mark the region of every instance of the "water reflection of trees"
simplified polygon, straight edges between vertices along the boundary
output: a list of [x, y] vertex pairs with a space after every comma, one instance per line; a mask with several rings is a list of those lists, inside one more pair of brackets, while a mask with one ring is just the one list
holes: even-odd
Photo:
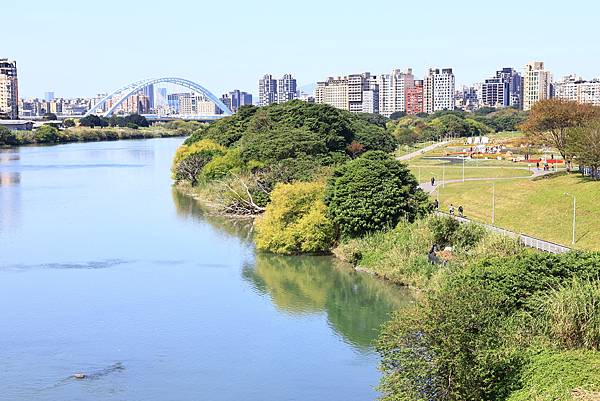
[[173, 200], [175, 205], [177, 215], [185, 220], [189, 219], [200, 222], [206, 222], [210, 224], [212, 228], [224, 234], [237, 237], [247, 242], [251, 241], [252, 227], [252, 221], [245, 219], [231, 219], [213, 214], [209, 212], [202, 207], [201, 203], [192, 197], [180, 191], [174, 187], [172, 191]]
[[[330, 326], [349, 343], [360, 350], [368, 350], [377, 336], [380, 326], [388, 320], [391, 312], [402, 308], [410, 303], [412, 299], [409, 291], [397, 287], [365, 274], [358, 273], [343, 263], [332, 257], [320, 256], [300, 256], [288, 257], [257, 253], [254, 265], [245, 265], [242, 271], [243, 278], [258, 292], [269, 297], [279, 310], [292, 314], [303, 314], [326, 313]], [[177, 214], [182, 218], [209, 223], [213, 228], [224, 234], [251, 241], [251, 222], [246, 220], [233, 220], [208, 213], [198, 201], [174, 188], [173, 198]]]
[[288, 313], [296, 314], [325, 312], [332, 328], [350, 343], [360, 349], [366, 349], [371, 346], [378, 333], [379, 327], [388, 319], [391, 312], [399, 309], [411, 302], [410, 293], [367, 275], [358, 273], [331, 257], [304, 256], [300, 257], [286, 257], [262, 254], [257, 254], [254, 266], [244, 266], [243, 276], [257, 291], [270, 296], [277, 308]]

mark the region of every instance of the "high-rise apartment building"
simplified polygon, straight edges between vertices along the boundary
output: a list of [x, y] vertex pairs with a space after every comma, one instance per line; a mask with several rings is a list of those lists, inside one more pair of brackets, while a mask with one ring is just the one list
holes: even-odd
[[179, 94], [178, 98], [179, 114], [184, 115], [214, 115], [218, 114], [219, 110], [217, 106], [211, 101], [205, 98], [203, 95], [191, 92], [193, 93], [187, 93]]
[[392, 78], [391, 85], [391, 99], [393, 106], [393, 112], [406, 111], [406, 90], [414, 86], [415, 79], [411, 68], [404, 71], [397, 69], [392, 72], [391, 77]]
[[148, 99], [149, 106], [149, 110], [155, 108], [155, 102], [154, 85], [152, 84], [147, 86], [142, 90], [142, 94]]
[[259, 80], [259, 106], [267, 106], [277, 102], [277, 80], [273, 79], [272, 75], [268, 74], [263, 76], [263, 78]]
[[298, 95], [297, 90], [297, 83], [295, 78], [290, 74], [285, 74], [283, 77], [277, 80], [277, 103], [284, 103], [296, 99]]
[[395, 110], [395, 103], [392, 96], [392, 74], [381, 74], [377, 76], [376, 81], [378, 87], [379, 95], [379, 113], [387, 117], [389, 117]]
[[236, 89], [236, 90], [230, 92], [226, 94], [222, 95], [221, 99], [224, 104], [233, 112], [237, 112], [240, 107], [246, 105], [252, 105], [252, 95], [250, 94]]
[[576, 101], [580, 103], [585, 103], [600, 106], [600, 78], [589, 81], [584, 80], [582, 77], [574, 75], [570, 75], [565, 77], [561, 80], [554, 83], [554, 97], [566, 100]]
[[327, 104], [342, 110], [349, 110], [348, 91], [348, 77], [338, 77], [336, 78], [330, 77], [325, 81], [317, 82], [315, 90], [315, 103], [322, 104]]
[[549, 99], [551, 97], [552, 83], [552, 75], [550, 71], [545, 70], [543, 62], [530, 62], [524, 66], [523, 81], [523, 110], [530, 110], [535, 103], [541, 100]]
[[365, 113], [378, 114], [380, 113], [379, 107], [380, 101], [380, 93], [379, 86], [377, 82], [377, 78], [374, 76], [369, 79], [367, 83], [367, 87], [362, 93], [362, 107], [361, 112]]
[[430, 69], [424, 80], [424, 111], [429, 114], [443, 110], [454, 110], [455, 84], [455, 77], [453, 73], [453, 69]]
[[423, 80], [414, 80], [412, 86], [405, 89], [405, 112], [408, 114], [413, 115], [424, 112], [424, 84]]
[[471, 112], [477, 110], [480, 106], [480, 88], [476, 86], [463, 86], [461, 89], [456, 91], [455, 102], [455, 108], [458, 109]]
[[522, 77], [516, 70], [507, 67], [496, 72], [495, 76], [485, 80], [482, 85], [481, 98], [482, 105], [489, 107], [497, 107], [502, 108], [507, 107], [522, 108]]
[[18, 82], [16, 61], [10, 61], [7, 59], [0, 59], [0, 117], [5, 116], [9, 119], [18, 119], [19, 115], [18, 108], [19, 99], [18, 94]]
[[368, 72], [358, 74], [352, 74], [347, 76], [334, 78], [330, 76], [326, 81], [318, 82], [315, 91], [315, 102], [327, 104], [337, 108], [355, 113], [365, 112], [370, 113], [379, 113], [382, 102], [380, 94], [380, 85], [381, 79]]

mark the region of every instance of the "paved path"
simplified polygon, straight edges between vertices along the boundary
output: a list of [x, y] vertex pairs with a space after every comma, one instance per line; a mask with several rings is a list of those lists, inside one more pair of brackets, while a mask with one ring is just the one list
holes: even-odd
[[[493, 181], [500, 180], [523, 179], [532, 179], [537, 177], [546, 175], [551, 173], [554, 171], [548, 171], [533, 169], [533, 174], [528, 176], [506, 177], [500, 177], [478, 178], [465, 178], [464, 182], [471, 181]], [[434, 187], [429, 181], [420, 184], [419, 187], [424, 191], [430, 194], [434, 192], [438, 187], [442, 185], [441, 181], [436, 181], [436, 185]], [[463, 182], [463, 179], [454, 179], [452, 180], [446, 180], [444, 184]], [[525, 170], [528, 170], [528, 168], [521, 168]]]
[[450, 143], [450, 141], [445, 141], [441, 142], [438, 142], [418, 150], [396, 158], [397, 160], [402, 161], [407, 161], [413, 158], [435, 149], [441, 146], [442, 146], [446, 145]]

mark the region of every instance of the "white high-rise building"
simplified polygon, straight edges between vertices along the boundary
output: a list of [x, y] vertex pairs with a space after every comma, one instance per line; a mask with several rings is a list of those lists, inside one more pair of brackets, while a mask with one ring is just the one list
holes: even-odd
[[277, 102], [277, 80], [273, 79], [272, 75], [268, 74], [265, 74], [262, 79], [259, 80], [259, 106], [267, 106]]
[[367, 84], [368, 85], [367, 89], [362, 91], [362, 112], [364, 113], [379, 114], [380, 95], [379, 86], [377, 82], [377, 77], [371, 75], [371, 77]]
[[395, 110], [395, 106], [392, 95], [392, 76], [389, 74], [381, 74], [377, 76], [376, 82], [378, 86], [379, 96], [379, 113], [387, 117], [389, 117]]
[[18, 85], [16, 61], [9, 62], [9, 59], [0, 59], [0, 116], [4, 115], [10, 119], [17, 120], [19, 115], [18, 108], [19, 101], [18, 94]]
[[455, 95], [455, 78], [452, 69], [430, 69], [424, 80], [424, 94], [423, 92], [424, 110], [426, 113], [431, 114], [437, 111], [448, 110], [453, 110], [455, 105], [454, 99]]
[[290, 74], [285, 74], [282, 78], [277, 81], [277, 103], [284, 103], [295, 99], [298, 97], [297, 88], [297, 83], [295, 78]]
[[566, 100], [574, 101], [591, 104], [596, 106], [600, 106], [600, 79], [595, 79], [591, 81], [585, 81], [582, 77], [575, 75], [569, 75], [554, 84], [554, 97]]
[[523, 81], [523, 110], [530, 110], [535, 103], [541, 100], [549, 99], [551, 97], [552, 81], [552, 72], [545, 70], [543, 62], [530, 62], [524, 66]]

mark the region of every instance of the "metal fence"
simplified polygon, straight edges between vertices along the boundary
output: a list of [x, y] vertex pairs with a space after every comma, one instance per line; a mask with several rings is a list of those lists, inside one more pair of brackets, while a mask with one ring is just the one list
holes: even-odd
[[527, 247], [533, 248], [541, 251], [555, 254], [559, 254], [569, 252], [571, 248], [558, 244], [515, 232], [491, 225], [483, 223], [475, 222], [467, 218], [462, 217], [439, 211], [437, 211], [436, 215], [451, 217], [463, 223], [471, 224], [472, 223], [480, 225], [489, 231], [495, 233], [513, 238], [518, 239], [521, 244]]
[[587, 177], [589, 177], [600, 180], [600, 169], [584, 166], [579, 166], [579, 170], [581, 174]]

